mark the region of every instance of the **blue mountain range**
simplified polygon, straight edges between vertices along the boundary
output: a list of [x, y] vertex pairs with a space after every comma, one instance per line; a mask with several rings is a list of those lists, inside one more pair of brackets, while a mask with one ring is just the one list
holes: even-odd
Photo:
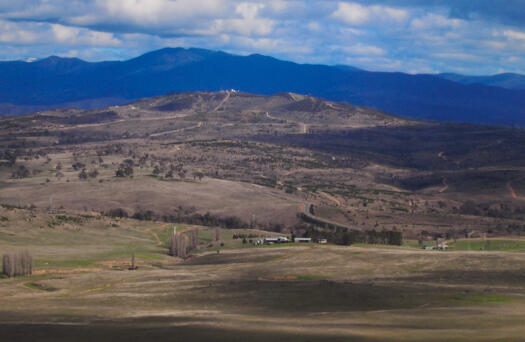
[[32, 62], [16, 61], [0, 62], [0, 114], [18, 114], [47, 108], [72, 106], [86, 108], [124, 103], [140, 98], [162, 95], [170, 92], [232, 89], [259, 94], [273, 94], [281, 92], [292, 92], [310, 95], [336, 101], [345, 101], [356, 105], [372, 107], [389, 113], [412, 118], [443, 121], [525, 126], [525, 83], [523, 75], [507, 74], [485, 77], [472, 77], [452, 74], [430, 75], [414, 75], [396, 72], [373, 72], [350, 67], [306, 64], [299, 64], [257, 54], [246, 56], [233, 55], [224, 52], [192, 48], [165, 48], [125, 61], [89, 62], [74, 58], [62, 58], [54, 56]]

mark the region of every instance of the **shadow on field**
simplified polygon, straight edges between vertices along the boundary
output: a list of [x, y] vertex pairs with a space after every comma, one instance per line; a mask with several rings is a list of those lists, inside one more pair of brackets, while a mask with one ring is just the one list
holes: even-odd
[[399, 280], [416, 282], [435, 283], [460, 284], [469, 285], [496, 285], [519, 286], [525, 286], [525, 269], [520, 269], [518, 270], [507, 270], [503, 271], [491, 270], [449, 270], [429, 271], [419, 275], [408, 277], [399, 278]]
[[292, 342], [323, 341], [335, 342], [344, 341], [369, 341], [368, 339], [347, 337], [340, 337], [292, 334], [275, 329], [269, 329], [265, 331], [245, 331], [205, 326], [193, 325], [171, 326], [169, 322], [164, 325], [138, 325], [131, 322], [122, 322], [118, 321], [83, 325], [43, 324], [0, 324], [1, 337], [2, 341], [37, 341], [41, 342], [80, 341], [174, 341], [221, 341], [228, 342], [237, 341], [242, 342], [249, 341], [253, 342], [264, 341], [288, 341]]
[[[337, 282], [322, 280], [276, 281], [270, 280], [232, 280], [227, 282], [211, 283], [206, 287], [200, 288], [198, 293], [191, 291], [187, 295], [192, 297], [191, 301], [200, 305], [206, 305], [211, 298], [215, 305], [235, 310], [249, 311], [254, 313], [269, 312], [285, 314], [324, 312], [339, 312], [405, 309], [413, 308], [434, 302], [438, 303], [446, 289], [437, 294], [434, 288], [363, 283]], [[452, 290], [449, 294], [455, 294]]]

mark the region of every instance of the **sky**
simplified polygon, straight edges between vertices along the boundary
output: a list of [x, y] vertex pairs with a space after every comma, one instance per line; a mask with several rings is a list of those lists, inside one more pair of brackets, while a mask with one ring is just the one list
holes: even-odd
[[0, 60], [9, 60], [42, 58], [52, 55], [76, 57], [89, 61], [130, 59], [146, 52], [164, 47], [198, 47], [245, 55], [257, 53], [300, 63], [349, 65], [373, 71], [399, 71], [411, 73], [428, 73], [451, 72], [473, 75], [485, 75], [506, 72], [525, 73], [525, 0], [354, 0], [350, 1], [244, 0], [0, 0]]

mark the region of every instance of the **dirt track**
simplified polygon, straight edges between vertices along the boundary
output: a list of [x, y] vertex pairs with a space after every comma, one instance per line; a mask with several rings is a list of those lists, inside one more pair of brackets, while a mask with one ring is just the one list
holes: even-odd
[[446, 177], [443, 177], [443, 186], [439, 191], [439, 193], [442, 193], [446, 191], [447, 189], [448, 191], [449, 185], [447, 184], [447, 180]]
[[515, 190], [512, 186], [511, 182], [509, 182], [511, 181], [507, 182], [507, 186], [509, 190], [512, 197], [512, 198], [517, 199], [521, 199], [518, 195]]
[[151, 134], [148, 136], [152, 137], [156, 137], [170, 134], [180, 132], [187, 130], [198, 128], [202, 127], [203, 123], [204, 122], [199, 122], [198, 124], [188, 127], [172, 130], [167, 131], [158, 133]]

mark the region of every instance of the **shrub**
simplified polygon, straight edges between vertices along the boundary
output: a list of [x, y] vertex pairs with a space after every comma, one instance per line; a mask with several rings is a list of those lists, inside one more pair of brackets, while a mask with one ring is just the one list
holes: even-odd
[[25, 178], [29, 176], [30, 175], [30, 171], [29, 170], [26, 166], [22, 165], [19, 165], [12, 174], [12, 178]]
[[134, 165], [132, 160], [130, 159], [125, 159], [119, 166], [115, 173], [117, 177], [122, 177], [133, 176], [134, 171], [133, 166]]
[[86, 165], [80, 162], [75, 162], [77, 163], [72, 164], [73, 169], [76, 171], [80, 170], [85, 168]]
[[81, 169], [83, 170], [78, 174], [79, 179], [82, 180], [86, 180], [88, 177], [88, 175], [85, 169]]

